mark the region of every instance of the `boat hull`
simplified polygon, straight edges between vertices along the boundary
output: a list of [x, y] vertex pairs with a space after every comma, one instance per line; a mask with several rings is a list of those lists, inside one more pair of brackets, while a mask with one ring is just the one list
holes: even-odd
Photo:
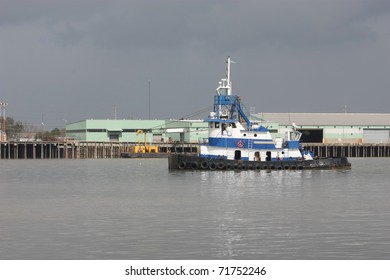
[[209, 160], [203, 157], [188, 155], [175, 154], [169, 156], [168, 159], [169, 170], [212, 170], [210, 171], [219, 170], [296, 170], [317, 169], [321, 170], [332, 169], [351, 169], [351, 165], [346, 157], [332, 158], [321, 158], [310, 160], [266, 161], [248, 161], [238, 160], [216, 159]]

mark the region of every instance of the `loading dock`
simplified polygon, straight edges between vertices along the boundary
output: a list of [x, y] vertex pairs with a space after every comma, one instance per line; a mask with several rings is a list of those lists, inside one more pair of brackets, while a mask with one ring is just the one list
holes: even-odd
[[363, 139], [364, 143], [389, 143], [390, 131], [390, 130], [386, 129], [363, 129]]
[[323, 129], [298, 129], [298, 131], [302, 133], [301, 139], [301, 143], [322, 143], [323, 141]]

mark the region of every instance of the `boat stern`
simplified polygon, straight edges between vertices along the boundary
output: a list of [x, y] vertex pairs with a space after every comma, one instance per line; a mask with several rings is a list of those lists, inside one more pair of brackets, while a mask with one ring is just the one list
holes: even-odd
[[169, 170], [175, 170], [179, 169], [179, 155], [177, 154], [171, 154], [170, 156], [169, 154], [168, 161], [168, 166]]

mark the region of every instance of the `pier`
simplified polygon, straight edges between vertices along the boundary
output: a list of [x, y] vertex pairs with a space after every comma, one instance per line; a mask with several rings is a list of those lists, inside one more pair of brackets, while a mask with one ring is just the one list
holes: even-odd
[[[0, 159], [93, 159], [116, 158], [120, 158], [122, 153], [126, 153], [130, 152], [131, 148], [137, 145], [136, 143], [110, 142], [90, 142], [73, 141], [69, 142], [0, 142]], [[198, 149], [198, 144], [173, 143], [175, 144], [160, 144], [158, 153], [197, 153]]]
[[344, 157], [355, 158], [364, 157], [362, 158], [371, 157], [390, 157], [390, 143], [371, 144], [367, 143], [363, 144], [360, 143], [356, 144], [334, 144], [312, 143], [302, 143], [303, 148], [312, 152], [319, 157]]
[[[0, 142], [0, 159], [93, 159], [116, 158], [120, 158], [122, 153], [129, 153], [132, 147], [139, 144], [135, 143], [113, 142], [93, 142], [71, 141], [65, 142]], [[303, 148], [313, 152], [320, 157], [339, 157], [343, 156], [351, 158], [362, 157], [390, 157], [390, 143], [376, 144], [334, 144], [312, 143], [302, 143]], [[158, 153], [192, 153], [196, 154], [199, 150], [199, 145], [192, 143], [163, 143], [161, 144], [152, 144], [158, 146]]]

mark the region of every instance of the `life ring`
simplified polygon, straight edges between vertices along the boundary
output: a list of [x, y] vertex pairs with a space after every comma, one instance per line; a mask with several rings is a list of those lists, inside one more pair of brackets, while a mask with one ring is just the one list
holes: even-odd
[[236, 145], [238, 146], [236, 147], [243, 148], [245, 144], [243, 140], [237, 140]]
[[201, 164], [201, 168], [203, 169], [207, 169], [209, 166], [208, 162], [207, 161], [203, 161]]
[[193, 161], [191, 165], [192, 169], [198, 169], [199, 167], [199, 163], [195, 161], [194, 162]]
[[223, 162], [218, 162], [217, 164], [217, 168], [221, 170], [224, 169], [225, 166]]
[[256, 164], [255, 167], [256, 170], [261, 170], [261, 166], [258, 164]]
[[186, 168], [186, 162], [182, 161], [181, 161], [178, 166], [178, 168], [182, 170]]
[[210, 170], [214, 170], [217, 169], [217, 164], [215, 162], [211, 162], [209, 165]]
[[298, 165], [297, 169], [298, 167], [298, 170], [303, 170], [303, 166], [302, 165]]
[[231, 170], [233, 168], [231, 164], [229, 163], [226, 164], [226, 169], [229, 170]]
[[290, 166], [288, 164], [284, 164], [286, 165], [283, 165], [283, 169], [286, 170], [290, 169]]

